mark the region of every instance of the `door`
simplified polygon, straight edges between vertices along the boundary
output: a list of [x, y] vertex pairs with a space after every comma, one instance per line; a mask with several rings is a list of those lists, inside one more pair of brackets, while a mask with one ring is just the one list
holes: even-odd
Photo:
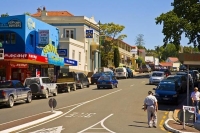
[[15, 84], [16, 94], [17, 99], [22, 99], [23, 98], [22, 95], [22, 87], [20, 83], [22, 82], [18, 82]]
[[21, 98], [27, 98], [27, 92], [28, 92], [27, 88], [25, 88], [23, 84], [20, 82], [19, 81], [18, 85], [21, 89]]

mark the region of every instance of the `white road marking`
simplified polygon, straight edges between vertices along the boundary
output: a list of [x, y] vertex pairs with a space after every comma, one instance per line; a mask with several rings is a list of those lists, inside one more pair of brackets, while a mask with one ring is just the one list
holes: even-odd
[[64, 117], [80, 117], [89, 118], [96, 114], [97, 113], [81, 113], [73, 112], [73, 113], [66, 116]]
[[57, 126], [59, 127], [55, 127], [46, 129], [45, 128], [32, 132], [29, 133], [61, 133], [62, 129], [63, 130], [62, 126]]
[[[109, 118], [109, 117], [113, 115], [114, 114], [110, 114], [110, 115], [106, 117], [102, 120], [91, 126], [83, 130], [78, 132], [79, 133], [83, 133], [88, 130], [91, 129], [99, 129], [99, 128], [92, 128], [95, 126], [99, 124], [102, 124], [100, 125], [104, 128], [103, 129], [104, 129], [110, 132], [111, 133], [116, 133], [110, 130], [106, 127], [105, 127], [103, 123], [104, 123], [105, 120]], [[102, 128], [100, 128], [101, 130]]]
[[[109, 93], [105, 95], [99, 97], [85, 102], [80, 102], [82, 103], [77, 104], [77, 106], [71, 109], [67, 112], [62, 114], [63, 115], [59, 115], [59, 116], [46, 121], [39, 124], [36, 123], [34, 124], [38, 124], [37, 125], [27, 128], [17, 132], [18, 133], [23, 132], [27, 130], [31, 129], [35, 127], [38, 127], [39, 126], [47, 123], [55, 120], [64, 116], [77, 108], [87, 103], [100, 99], [110, 95], [118, 92], [122, 90], [123, 89], [119, 89], [119, 90]], [[15, 131], [14, 129], [13, 131]]]
[[133, 86], [134, 86], [134, 84], [130, 85]]

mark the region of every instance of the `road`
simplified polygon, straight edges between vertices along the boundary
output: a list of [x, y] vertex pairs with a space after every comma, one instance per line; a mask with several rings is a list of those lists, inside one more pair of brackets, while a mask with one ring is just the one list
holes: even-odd
[[[159, 105], [158, 118], [158, 128], [148, 128], [147, 121], [147, 117], [146, 113], [142, 109], [144, 99], [147, 95], [148, 91], [156, 87], [157, 86], [152, 85], [148, 85], [148, 76], [143, 75], [136, 78], [130, 79], [125, 79], [119, 80], [119, 87], [112, 89], [96, 89], [96, 85], [91, 85], [90, 88], [79, 89], [79, 90], [68, 93], [63, 93], [59, 94], [55, 97], [57, 104], [56, 111], [61, 111], [64, 113], [57, 117], [31, 127], [17, 131], [19, 133], [25, 133], [29, 132], [38, 133], [52, 133], [54, 129], [61, 130], [54, 133], [62, 132], [63, 133], [90, 133], [88, 132], [97, 133], [101, 132], [108, 133], [126, 133], [137, 132], [146, 133], [144, 132], [153, 133], [166, 133], [166, 132], [162, 125], [168, 116], [168, 112], [176, 107], [173, 105]], [[48, 104], [48, 99], [38, 99], [34, 100], [30, 104], [18, 103], [12, 108], [1, 107], [0, 112], [0, 123], [2, 124], [8, 122], [37, 114], [44, 112], [50, 111]]]

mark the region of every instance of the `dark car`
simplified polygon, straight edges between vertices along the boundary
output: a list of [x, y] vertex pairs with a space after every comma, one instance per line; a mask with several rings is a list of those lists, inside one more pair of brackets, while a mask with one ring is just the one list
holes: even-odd
[[115, 86], [117, 89], [118, 85], [118, 82], [115, 76], [105, 75], [104, 75], [100, 77], [97, 82], [97, 87], [98, 89], [103, 88], [109, 88], [113, 89]]
[[187, 80], [185, 76], [181, 75], [171, 75], [167, 77], [167, 79], [177, 81], [180, 88], [180, 91], [183, 93], [187, 91]]
[[171, 75], [171, 73], [169, 69], [161, 69], [158, 71], [163, 71], [166, 76], [166, 77], [170, 75]]
[[131, 69], [127, 67], [126, 69], [128, 73], [128, 78], [133, 78], [133, 73]]
[[90, 84], [88, 78], [84, 73], [78, 72], [79, 73], [75, 73], [76, 85], [77, 87], [81, 89], [85, 87], [84, 86], [88, 87], [89, 89]]
[[[186, 81], [188, 79], [188, 75], [187, 72], [183, 72], [185, 71], [181, 72], [177, 72], [176, 75], [182, 75], [186, 77]], [[193, 80], [191, 75], [189, 73], [189, 86], [192, 86], [193, 84]]]
[[155, 97], [157, 98], [158, 102], [170, 103], [174, 104], [172, 103], [178, 104], [179, 94], [178, 90], [179, 86], [178, 86], [177, 82], [170, 80], [168, 80], [164, 82], [160, 82], [160, 83], [155, 90]]
[[91, 84], [95, 84], [94, 83], [96, 84], [98, 79], [100, 78], [98, 77], [100, 77], [105, 74], [101, 72], [100, 73], [96, 73], [91, 76]]

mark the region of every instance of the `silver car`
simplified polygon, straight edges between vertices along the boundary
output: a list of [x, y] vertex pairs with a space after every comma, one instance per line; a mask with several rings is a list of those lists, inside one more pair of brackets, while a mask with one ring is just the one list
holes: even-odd
[[164, 72], [160, 71], [156, 71], [152, 72], [152, 74], [150, 76], [149, 80], [149, 84], [159, 84], [161, 80], [162, 80], [166, 77], [165, 76]]

